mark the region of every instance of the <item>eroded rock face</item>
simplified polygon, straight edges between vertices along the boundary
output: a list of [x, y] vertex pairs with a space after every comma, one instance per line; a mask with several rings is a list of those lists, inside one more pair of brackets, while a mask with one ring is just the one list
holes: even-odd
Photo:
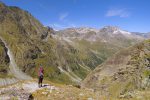
[[10, 60], [7, 54], [7, 49], [2, 41], [0, 39], [0, 77], [6, 77], [4, 76], [8, 74], [9, 64]]

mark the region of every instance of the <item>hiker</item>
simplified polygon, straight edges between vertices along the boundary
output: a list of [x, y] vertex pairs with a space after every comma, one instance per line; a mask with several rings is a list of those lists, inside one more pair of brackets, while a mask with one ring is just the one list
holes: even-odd
[[42, 88], [42, 84], [44, 73], [44, 71], [42, 66], [40, 66], [38, 74], [39, 78], [38, 84], [40, 88], [41, 86]]

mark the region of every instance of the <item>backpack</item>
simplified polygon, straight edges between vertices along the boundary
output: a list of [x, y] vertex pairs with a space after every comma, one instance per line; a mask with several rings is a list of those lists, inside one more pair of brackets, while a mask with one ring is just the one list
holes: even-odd
[[40, 78], [43, 78], [43, 74], [44, 73], [40, 72]]
[[40, 78], [43, 78], [43, 69], [40, 69], [39, 73], [40, 71]]

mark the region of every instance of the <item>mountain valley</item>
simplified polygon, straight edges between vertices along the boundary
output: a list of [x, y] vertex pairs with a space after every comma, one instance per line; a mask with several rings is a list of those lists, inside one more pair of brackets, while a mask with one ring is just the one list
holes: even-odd
[[[27, 11], [23, 10], [18, 7], [10, 6], [5, 5], [4, 3], [0, 2], [0, 99], [38, 99], [46, 99], [51, 97], [52, 100], [62, 100], [60, 99], [69, 100], [120, 100], [128, 99], [139, 100], [148, 100], [150, 92], [149, 93], [150, 85], [150, 47], [150, 37], [149, 33], [145, 33], [131, 32], [124, 30], [116, 26], [106, 26], [99, 29], [87, 27], [76, 27], [68, 28], [60, 30], [55, 30], [50, 27], [46, 27], [43, 25], [34, 17]], [[43, 66], [44, 72], [44, 86], [39, 89], [37, 83], [38, 71], [40, 66]]]

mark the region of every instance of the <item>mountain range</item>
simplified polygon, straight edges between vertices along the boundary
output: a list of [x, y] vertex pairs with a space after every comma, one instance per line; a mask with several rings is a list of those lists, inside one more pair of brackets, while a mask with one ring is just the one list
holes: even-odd
[[[100, 29], [98, 29], [87, 27], [69, 28], [55, 31], [52, 27], [46, 27], [43, 25], [27, 11], [25, 11], [17, 7], [12, 6], [8, 6], [0, 2], [0, 86], [16, 83], [15, 85], [11, 85], [16, 88], [16, 84], [22, 84], [18, 86], [24, 89], [24, 84], [32, 90], [33, 88], [38, 89], [35, 85], [36, 83], [31, 81], [37, 78], [39, 67], [43, 65], [44, 71], [44, 80], [50, 81], [61, 89], [55, 89], [59, 91], [62, 89], [70, 91], [73, 95], [77, 95], [79, 91], [80, 92], [85, 92], [87, 97], [90, 94], [96, 98], [97, 93], [101, 95], [101, 96], [119, 98], [134, 98], [139, 97], [140, 93], [146, 93], [150, 86], [149, 82], [150, 72], [150, 43], [149, 39], [150, 37], [150, 33], [146, 33], [132, 32], [127, 31], [115, 26], [106, 26]], [[38, 92], [36, 91], [35, 95], [39, 98], [42, 92]], [[27, 83], [23, 81], [30, 80], [31, 86]], [[57, 83], [63, 84], [63, 86], [56, 85]], [[65, 95], [68, 99], [68, 91]], [[10, 88], [8, 89], [5, 88], [8, 92]], [[46, 89], [41, 91], [46, 92]], [[74, 86], [79, 87], [76, 89]], [[49, 87], [49, 88], [51, 92], [51, 87]], [[23, 91], [20, 88], [19, 91]], [[63, 94], [62, 90], [60, 94]], [[149, 95], [143, 95], [146, 97]], [[66, 85], [69, 87], [64, 86]]]
[[[1, 3], [0, 6], [0, 35], [2, 39], [6, 42], [14, 57], [16, 63], [19, 68], [24, 72], [33, 77], [37, 77], [37, 73], [39, 66], [43, 66], [45, 70], [45, 78], [52, 81], [56, 82], [69, 84], [76, 83], [80, 83], [86, 76], [92, 70], [103, 62], [109, 57], [118, 51], [125, 48], [135, 44], [145, 39], [144, 37], [127, 31], [121, 30], [120, 28], [112, 26], [107, 26], [101, 29], [97, 29], [84, 27], [78, 28], [70, 28], [62, 30], [56, 31], [49, 27], [45, 27], [27, 11], [24, 11], [17, 7], [6, 6], [5, 4]], [[2, 66], [0, 72], [12, 77], [14, 75], [9, 73], [9, 68], [7, 67], [10, 63], [10, 59], [7, 54], [7, 50], [6, 46], [2, 46], [2, 59], [5, 58], [5, 60], [0, 62]], [[4, 43], [1, 44], [4, 45]]]

